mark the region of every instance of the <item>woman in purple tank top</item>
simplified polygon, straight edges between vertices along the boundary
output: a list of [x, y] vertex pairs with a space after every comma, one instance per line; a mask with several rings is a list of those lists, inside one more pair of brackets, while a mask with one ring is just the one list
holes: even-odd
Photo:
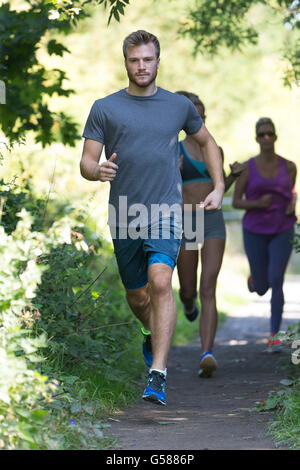
[[276, 351], [280, 349], [280, 340], [275, 337], [280, 328], [284, 303], [283, 286], [284, 276], [293, 247], [294, 227], [296, 220], [295, 211], [296, 195], [293, 191], [295, 184], [297, 169], [293, 162], [275, 154], [275, 142], [277, 138], [274, 124], [270, 118], [261, 118], [256, 124], [256, 140], [260, 147], [260, 154], [248, 160], [248, 165], [241, 175], [236, 184], [233, 199], [233, 207], [246, 210], [242, 221], [245, 252], [248, 258], [251, 274], [248, 280], [248, 287], [251, 292], [255, 292], [259, 295], [264, 295], [268, 289], [272, 288], [271, 308], [270, 337], [268, 341], [268, 351]]

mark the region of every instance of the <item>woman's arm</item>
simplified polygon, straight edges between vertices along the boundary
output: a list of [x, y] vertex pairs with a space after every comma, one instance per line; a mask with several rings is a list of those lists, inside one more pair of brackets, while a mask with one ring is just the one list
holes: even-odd
[[232, 165], [231, 163], [230, 166], [231, 171], [227, 177], [224, 170], [224, 152], [221, 146], [219, 148], [222, 160], [223, 170], [223, 175], [225, 187], [225, 192], [227, 191], [240, 175], [242, 172], [247, 166], [247, 162], [240, 163], [235, 161]]
[[250, 209], [264, 208], [268, 207], [271, 203], [272, 197], [269, 193], [256, 200], [247, 200], [243, 198], [244, 193], [245, 194], [248, 182], [249, 176], [249, 166], [247, 161], [247, 166], [241, 174], [236, 183], [234, 192], [233, 197], [233, 202], [232, 204], [234, 208], [239, 209], [252, 210]]
[[222, 167], [222, 160], [220, 157], [220, 151], [214, 139], [205, 126], [206, 125], [202, 125], [201, 129], [195, 134], [190, 136], [196, 140], [200, 147], [203, 158], [209, 173], [213, 181], [214, 188], [212, 192], [208, 194], [204, 201], [204, 207], [209, 210], [216, 209], [220, 209], [222, 204], [222, 200], [224, 192], [224, 183]]
[[247, 167], [247, 162], [240, 163], [235, 161], [232, 165], [231, 163], [230, 166], [231, 171], [228, 176], [226, 176], [224, 171], [225, 193], [237, 179], [241, 174], [243, 170]]
[[295, 188], [296, 179], [297, 173], [297, 168], [294, 162], [288, 160], [287, 164], [287, 168], [293, 184], [292, 197], [292, 199], [288, 206], [286, 210], [286, 214], [289, 215], [294, 215], [295, 213], [297, 198], [297, 194]]

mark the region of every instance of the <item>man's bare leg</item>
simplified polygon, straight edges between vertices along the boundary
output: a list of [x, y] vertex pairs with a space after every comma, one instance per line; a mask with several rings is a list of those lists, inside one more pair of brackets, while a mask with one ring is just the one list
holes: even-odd
[[166, 367], [168, 355], [175, 329], [177, 316], [177, 311], [172, 289], [172, 277], [173, 271], [170, 266], [160, 263], [151, 264], [148, 270], [149, 291], [151, 302], [151, 308], [150, 325], [152, 341], [153, 361], [151, 368], [164, 371]]
[[165, 370], [169, 351], [176, 326], [177, 312], [176, 305], [172, 289], [172, 276], [173, 272], [172, 268], [167, 265], [160, 263], [155, 263], [149, 267], [148, 274], [148, 284], [138, 289], [134, 289], [126, 290], [126, 297], [130, 308], [146, 329], [151, 331], [151, 336], [153, 356], [152, 369]]
[[151, 306], [149, 290], [149, 284], [137, 289], [126, 289], [126, 298], [129, 305], [132, 311], [137, 318], [142, 324], [146, 330], [151, 330], [150, 320], [151, 314]]

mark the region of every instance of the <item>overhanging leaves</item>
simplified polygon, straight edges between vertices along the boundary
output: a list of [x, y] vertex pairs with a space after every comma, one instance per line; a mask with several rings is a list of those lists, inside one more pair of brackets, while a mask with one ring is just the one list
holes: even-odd
[[[0, 105], [0, 123], [3, 132], [8, 139], [13, 140], [22, 139], [27, 131], [34, 131], [36, 142], [40, 142], [43, 147], [56, 141], [73, 146], [80, 137], [75, 123], [72, 118], [65, 113], [54, 113], [49, 104], [49, 98], [55, 94], [59, 96], [68, 96], [75, 91], [66, 88], [65, 83], [67, 79], [65, 72], [59, 69], [47, 70], [38, 60], [37, 53], [41, 46], [41, 42], [45, 35], [54, 30], [58, 30], [65, 33], [69, 32], [72, 26], [88, 15], [86, 7], [90, 4], [99, 4], [110, 9], [108, 24], [113, 16], [118, 22], [125, 11], [125, 7], [129, 4], [129, 0], [61, 0], [25, 0], [29, 6], [25, 9], [15, 10], [7, 3], [0, 5], [0, 80], [5, 83], [6, 104]], [[50, 39], [47, 44], [47, 51], [49, 55], [56, 55], [61, 57], [70, 51], [55, 39]]]
[[300, 27], [300, 0], [196, 0], [195, 5], [189, 9], [188, 19], [183, 24], [179, 32], [183, 35], [187, 35], [191, 37], [195, 44], [194, 53], [207, 53], [211, 55], [215, 55], [219, 53], [221, 48], [225, 47], [233, 51], [241, 51], [243, 47], [249, 44], [255, 45], [258, 42], [259, 34], [254, 25], [250, 23], [247, 16], [250, 10], [253, 6], [258, 4], [267, 6], [276, 11], [282, 18], [282, 26], [287, 30], [293, 31], [295, 37], [293, 41], [284, 51], [280, 51], [288, 63], [284, 76], [284, 84], [290, 86], [294, 83], [300, 84], [300, 63], [299, 65], [300, 43], [299, 33]]

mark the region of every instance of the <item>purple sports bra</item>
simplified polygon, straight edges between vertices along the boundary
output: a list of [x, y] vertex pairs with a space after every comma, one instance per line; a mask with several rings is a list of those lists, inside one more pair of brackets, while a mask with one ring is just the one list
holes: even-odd
[[272, 198], [270, 206], [265, 208], [260, 208], [247, 210], [243, 218], [243, 227], [252, 232], [262, 234], [274, 234], [279, 233], [292, 227], [295, 223], [297, 219], [295, 215], [286, 215], [286, 210], [292, 198], [292, 188], [293, 184], [288, 172], [285, 158], [279, 157], [279, 167], [277, 176], [273, 178], [263, 178], [260, 174], [256, 165], [254, 157], [249, 160], [249, 173], [248, 184], [246, 190], [246, 200], [253, 200], [259, 199], [264, 195], [271, 194]]

